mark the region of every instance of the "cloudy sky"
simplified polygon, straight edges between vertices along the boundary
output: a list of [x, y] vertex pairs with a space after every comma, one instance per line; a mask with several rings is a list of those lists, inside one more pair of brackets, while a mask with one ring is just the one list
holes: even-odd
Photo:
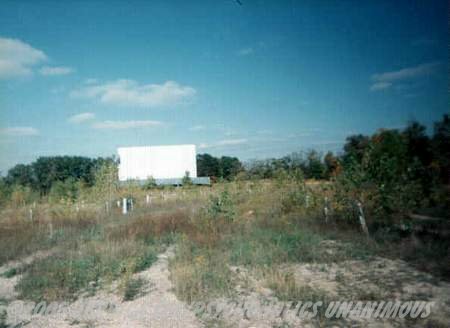
[[234, 155], [243, 159], [271, 157], [312, 148], [320, 150], [339, 150], [347, 135], [355, 133], [372, 133], [379, 127], [400, 128], [415, 118], [431, 128], [433, 122], [448, 112], [449, 101], [448, 84], [448, 1], [241, 1], [242, 5], [233, 0], [199, 1], [4, 1], [0, 11], [0, 172], [17, 163], [29, 163], [39, 156], [71, 154], [101, 157], [114, 154], [118, 146], [192, 143], [197, 145], [198, 151], [219, 155]]

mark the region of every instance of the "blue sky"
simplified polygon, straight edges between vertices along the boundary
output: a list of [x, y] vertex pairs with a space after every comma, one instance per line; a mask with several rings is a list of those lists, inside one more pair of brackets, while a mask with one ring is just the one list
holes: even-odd
[[17, 163], [28, 163], [40, 156], [65, 155], [105, 156], [115, 154], [117, 146], [175, 144], [190, 143], [197, 145], [197, 152], [218, 155], [235, 155], [242, 159], [265, 158], [313, 148], [323, 151], [340, 149], [347, 135], [357, 133], [371, 133], [382, 127], [398, 129], [414, 119], [432, 127], [432, 123], [448, 112], [449, 101], [448, 84], [448, 6], [446, 1], [241, 1], [242, 5], [233, 0], [195, 1], [2, 1], [0, 16], [0, 172]]

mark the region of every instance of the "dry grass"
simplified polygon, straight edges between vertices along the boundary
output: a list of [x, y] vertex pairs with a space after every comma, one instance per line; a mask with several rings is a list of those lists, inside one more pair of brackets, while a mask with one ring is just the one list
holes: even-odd
[[319, 289], [314, 289], [308, 285], [302, 285], [300, 286], [296, 283], [293, 272], [283, 272], [278, 270], [270, 269], [265, 272], [265, 285], [272, 290], [277, 298], [282, 301], [293, 302], [299, 302], [310, 301], [314, 303], [321, 301], [325, 303], [328, 301], [328, 297], [324, 291]]
[[[37, 250], [57, 246], [59, 252], [51, 258], [39, 260], [26, 269], [23, 279], [18, 287], [23, 298], [54, 300], [72, 298], [84, 291], [93, 291], [117, 279], [125, 289], [133, 273], [148, 267], [156, 260], [156, 255], [169, 243], [175, 244], [175, 256], [170, 262], [170, 269], [175, 291], [179, 298], [188, 302], [207, 299], [223, 295], [230, 296], [235, 292], [236, 280], [229, 268], [233, 265], [243, 266], [263, 272], [264, 280], [280, 300], [322, 299], [327, 296], [321, 291], [298, 285], [290, 274], [274, 270], [278, 265], [288, 263], [333, 263], [357, 259], [370, 259], [374, 254], [406, 256], [395, 251], [394, 242], [387, 241], [383, 244], [375, 240], [368, 242], [354, 225], [345, 225], [335, 220], [326, 224], [323, 215], [323, 194], [331, 192], [317, 184], [305, 186], [291, 181], [280, 184], [267, 181], [254, 181], [219, 184], [210, 189], [203, 188], [156, 190], [146, 191], [134, 188], [120, 191], [115, 197], [131, 195], [135, 200], [135, 211], [124, 217], [120, 213], [120, 208], [114, 207], [107, 214], [103, 205], [88, 204], [76, 211], [74, 205], [38, 205], [34, 212], [33, 222], [28, 221], [27, 208], [3, 210], [0, 227], [0, 263], [17, 258]], [[145, 204], [146, 193], [151, 195], [151, 204]], [[330, 239], [339, 240], [332, 245], [323, 242]], [[435, 249], [429, 248], [427, 255]]]
[[13, 260], [41, 249], [46, 249], [60, 243], [76, 238], [84, 231], [96, 226], [102, 221], [102, 216], [96, 209], [88, 208], [84, 208], [77, 211], [66, 206], [60, 206], [52, 207], [48, 205], [41, 205], [33, 208], [33, 215], [31, 221], [28, 207], [17, 210], [7, 209], [1, 212], [0, 231], [0, 264]]

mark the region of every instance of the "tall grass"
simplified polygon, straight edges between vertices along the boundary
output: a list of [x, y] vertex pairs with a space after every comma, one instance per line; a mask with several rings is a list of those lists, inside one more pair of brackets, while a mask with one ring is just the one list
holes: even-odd
[[[133, 285], [131, 281], [133, 273], [146, 269], [156, 261], [157, 255], [169, 244], [174, 244], [175, 254], [169, 265], [175, 292], [180, 299], [190, 302], [221, 296], [233, 295], [240, 278], [229, 269], [233, 266], [242, 266], [261, 273], [260, 277], [282, 299], [293, 299], [314, 292], [295, 285], [292, 278], [277, 271], [278, 266], [291, 263], [330, 263], [358, 259], [369, 259], [374, 255], [380, 255], [407, 258], [407, 251], [400, 252], [400, 245], [411, 251], [404, 238], [399, 241], [376, 235], [369, 242], [360, 232], [357, 225], [335, 217], [340, 210], [333, 211], [333, 188], [317, 184], [310, 186], [300, 181], [287, 180], [282, 183], [269, 181], [243, 181], [219, 184], [210, 189], [187, 188], [156, 190], [143, 190], [133, 187], [118, 190], [114, 197], [125, 196], [135, 198], [135, 210], [126, 216], [121, 216], [119, 208], [112, 207], [107, 213], [103, 205], [86, 205], [77, 211], [73, 205], [61, 204], [39, 204], [35, 210], [32, 223], [27, 217], [27, 208], [3, 210], [0, 227], [0, 263], [29, 254], [39, 249], [55, 248], [54, 256], [34, 261], [25, 271], [17, 288], [22, 298], [38, 300], [59, 300], [76, 298], [81, 292], [93, 292], [98, 288], [105, 287], [115, 280], [119, 280], [123, 292]], [[417, 247], [416, 251], [426, 255], [436, 263], [434, 253], [443, 254], [449, 243], [432, 243], [433, 247]], [[324, 194], [330, 199], [330, 218], [326, 223], [323, 214]], [[151, 194], [151, 204], [145, 204], [146, 194]], [[438, 270], [446, 270], [441, 264]], [[329, 244], [330, 239], [338, 241]]]
[[2, 211], [0, 221], [0, 264], [34, 253], [37, 250], [47, 249], [63, 242], [76, 239], [82, 232], [97, 226], [102, 219], [102, 214], [95, 208], [84, 208], [77, 211], [66, 206], [57, 206], [39, 205], [33, 209], [32, 219], [30, 216], [29, 209], [25, 208], [13, 210], [9, 209]]

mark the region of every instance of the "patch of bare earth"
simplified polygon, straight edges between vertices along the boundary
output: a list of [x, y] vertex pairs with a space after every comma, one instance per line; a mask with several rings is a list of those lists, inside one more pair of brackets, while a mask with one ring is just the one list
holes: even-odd
[[40, 259], [50, 256], [55, 250], [49, 250], [45, 251], [39, 251], [35, 253], [20, 260], [9, 261], [0, 267], [0, 298], [6, 301], [14, 300], [18, 296], [14, 288], [20, 278], [20, 274], [15, 274], [9, 278], [5, 275], [12, 270], [20, 272], [20, 269], [30, 264], [34, 261]]
[[194, 328], [203, 327], [192, 311], [171, 292], [172, 285], [169, 279], [168, 262], [168, 257], [172, 255], [171, 248], [158, 256], [158, 260], [148, 269], [132, 276], [135, 278], [140, 278], [146, 282], [143, 292], [133, 300], [123, 301], [122, 295], [118, 295], [117, 289], [106, 291], [98, 291], [95, 296], [85, 296], [70, 304], [61, 304], [52, 311], [49, 306], [47, 313], [32, 314], [33, 305], [29, 302], [16, 300], [11, 302], [8, 307], [8, 323], [15, 324], [22, 322], [28, 327], [138, 327], [153, 327], [158, 328], [173, 327]]
[[[200, 318], [206, 322], [217, 322], [218, 327], [317, 327], [325, 325], [364, 327], [421, 327], [426, 326], [446, 327], [450, 316], [450, 284], [445, 282], [439, 282], [430, 275], [416, 270], [403, 261], [380, 258], [375, 258], [369, 261], [347, 261], [339, 263], [323, 264], [295, 264], [283, 265], [276, 268], [279, 272], [292, 273], [298, 288], [305, 287], [326, 295], [327, 302], [332, 301], [374, 302], [387, 301], [419, 301], [434, 302], [430, 316], [424, 319], [392, 318], [388, 319], [360, 318], [335, 319], [331, 320], [319, 315], [314, 318], [305, 317], [301, 312], [301, 303], [295, 302], [280, 301], [272, 290], [268, 289], [264, 281], [243, 267], [232, 267], [231, 270], [238, 274], [242, 280], [242, 285], [237, 287], [237, 294], [234, 299], [217, 298], [206, 303], [194, 303], [192, 306]], [[308, 301], [308, 293], [303, 301]]]

